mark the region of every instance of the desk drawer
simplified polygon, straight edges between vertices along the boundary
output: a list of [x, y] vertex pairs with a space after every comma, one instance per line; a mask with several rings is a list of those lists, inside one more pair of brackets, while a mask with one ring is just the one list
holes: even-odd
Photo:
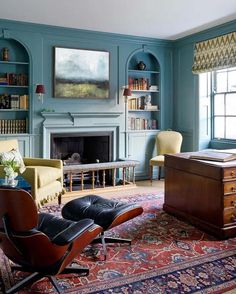
[[228, 208], [232, 207], [236, 208], [236, 193], [235, 195], [227, 196], [224, 197], [224, 208]]
[[224, 199], [224, 224], [235, 223], [236, 225], [236, 194], [235, 194], [231, 196], [225, 196]]
[[236, 179], [236, 167], [231, 167], [229, 168], [224, 168], [223, 171], [223, 178], [226, 179]]
[[224, 183], [224, 194], [231, 194], [236, 193], [236, 181], [232, 181]]

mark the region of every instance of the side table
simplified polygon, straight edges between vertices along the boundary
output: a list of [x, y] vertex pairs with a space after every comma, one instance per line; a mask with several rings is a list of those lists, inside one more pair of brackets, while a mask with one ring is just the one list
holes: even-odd
[[[31, 187], [29, 183], [22, 177], [21, 176], [17, 176], [16, 179], [18, 182], [16, 186], [13, 187], [18, 188], [25, 190], [29, 192], [31, 191]], [[5, 179], [4, 178], [0, 178], [0, 186], [6, 186], [5, 181]]]

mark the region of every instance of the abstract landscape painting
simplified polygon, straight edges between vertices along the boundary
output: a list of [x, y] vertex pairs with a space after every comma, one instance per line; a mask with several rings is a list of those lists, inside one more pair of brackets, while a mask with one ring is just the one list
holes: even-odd
[[109, 52], [79, 49], [66, 48], [54, 47], [54, 97], [69, 98], [96, 98], [100, 99], [105, 98], [109, 98]]

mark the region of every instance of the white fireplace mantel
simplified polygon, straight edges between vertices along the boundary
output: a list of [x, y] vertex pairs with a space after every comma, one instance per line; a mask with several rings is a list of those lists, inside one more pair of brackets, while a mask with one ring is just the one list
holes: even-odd
[[109, 131], [113, 133], [113, 160], [119, 158], [118, 150], [120, 134], [120, 116], [124, 113], [120, 112], [58, 112], [40, 112], [44, 119], [43, 124], [43, 158], [50, 158], [51, 142], [51, 135], [57, 133], [66, 133], [87, 132], [85, 133], [94, 132], [100, 132]]

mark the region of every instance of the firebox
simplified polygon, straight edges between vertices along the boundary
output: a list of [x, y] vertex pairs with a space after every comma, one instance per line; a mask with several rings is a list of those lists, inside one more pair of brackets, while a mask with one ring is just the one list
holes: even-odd
[[55, 133], [51, 134], [51, 158], [64, 160], [62, 161], [73, 164], [74, 160], [76, 164], [80, 163], [82, 164], [85, 163], [108, 162], [112, 161], [113, 156], [112, 152], [113, 148], [113, 133], [104, 131], [105, 132], [87, 132], [65, 133]]

